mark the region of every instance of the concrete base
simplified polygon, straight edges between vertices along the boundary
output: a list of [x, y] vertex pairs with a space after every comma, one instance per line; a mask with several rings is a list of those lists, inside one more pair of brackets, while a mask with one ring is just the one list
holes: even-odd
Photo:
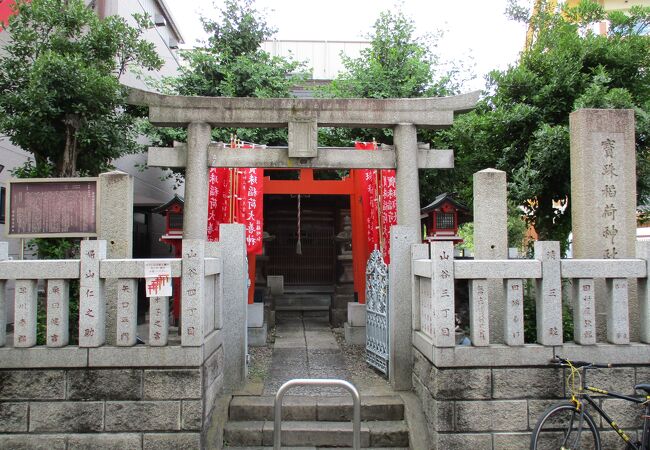
[[366, 323], [366, 306], [367, 305], [353, 302], [347, 304], [348, 322], [352, 327], [365, 327]]
[[366, 345], [366, 326], [351, 326], [347, 321], [344, 325], [344, 330], [346, 343], [354, 345]]
[[263, 326], [264, 318], [264, 307], [263, 303], [255, 303], [247, 305], [247, 324], [249, 328], [258, 328]]
[[258, 347], [265, 346], [267, 342], [267, 324], [265, 323], [260, 327], [248, 327], [248, 345], [254, 347]]

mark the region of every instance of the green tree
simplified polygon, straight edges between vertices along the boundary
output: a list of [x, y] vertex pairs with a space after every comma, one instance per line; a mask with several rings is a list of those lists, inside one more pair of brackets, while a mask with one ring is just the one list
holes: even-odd
[[[266, 98], [291, 96], [291, 90], [303, 77], [298, 73], [302, 68], [302, 63], [272, 56], [261, 48], [262, 42], [271, 38], [276, 30], [268, 25], [263, 14], [255, 8], [254, 0], [226, 0], [218, 20], [202, 17], [203, 28], [210, 36], [202, 46], [181, 53], [186, 64], [182, 66], [180, 76], [167, 78], [164, 83], [166, 93], [193, 96], [230, 97], [251, 97]], [[241, 139], [258, 143], [276, 145], [285, 144], [287, 137], [286, 130], [252, 129], [219, 129], [213, 131], [213, 137], [218, 140], [228, 142], [231, 133], [236, 133]], [[186, 137], [184, 130], [154, 130], [155, 141], [168, 145], [171, 140], [185, 141]]]
[[[455, 81], [456, 70], [452, 70], [442, 73], [438, 73], [440, 61], [433, 51], [441, 34], [429, 35], [422, 37], [416, 35], [414, 23], [401, 10], [393, 11], [382, 11], [369, 34], [370, 46], [362, 50], [359, 57], [353, 58], [342, 55], [344, 71], [329, 85], [324, 87], [320, 94], [326, 97], [343, 98], [402, 98], [425, 97], [450, 95], [459, 92], [459, 83]], [[375, 138], [380, 143], [392, 143], [392, 130], [362, 129], [325, 129], [321, 134], [320, 139], [324, 144], [349, 146], [352, 140], [362, 140], [369, 141]]]
[[[606, 14], [598, 4], [584, 1], [577, 7], [526, 18], [523, 8], [511, 8], [519, 17], [531, 21], [536, 28], [536, 40], [522, 53], [518, 62], [503, 72], [495, 71], [489, 75], [486, 95], [473, 112], [458, 117], [452, 127], [438, 135], [437, 145], [456, 150], [456, 169], [452, 177], [427, 176], [423, 181], [434, 190], [443, 181], [446, 189], [458, 190], [465, 202], [471, 203], [472, 174], [487, 167], [493, 167], [506, 171], [510, 182], [510, 196], [517, 204], [528, 206], [528, 221], [534, 225], [540, 239], [558, 240], [565, 244], [571, 228], [570, 209], [563, 212], [553, 207], [553, 201], [564, 201], [570, 196], [569, 132], [568, 127], [569, 114], [577, 108], [632, 108], [636, 111], [637, 141], [637, 172], [639, 204], [647, 200], [650, 193], [650, 153], [648, 142], [650, 135], [650, 38], [647, 34], [650, 21], [650, 7], [632, 7], [628, 15], [618, 12]], [[612, 23], [607, 35], [599, 35], [591, 31], [591, 26], [606, 18]]]
[[153, 71], [162, 67], [162, 61], [157, 55], [153, 45], [141, 39], [142, 32], [151, 23], [145, 15], [135, 15], [137, 27], [130, 27], [124, 18], [112, 16], [102, 20], [81, 0], [17, 0], [16, 15], [12, 17], [7, 28], [12, 38], [4, 49], [6, 54], [0, 59], [0, 131], [8, 136], [13, 143], [33, 155], [36, 165], [23, 171], [22, 176], [38, 175], [61, 176], [96, 175], [110, 166], [110, 162], [121, 155], [138, 150], [136, 121], [125, 105], [126, 88], [120, 84], [120, 78], [131, 66]]

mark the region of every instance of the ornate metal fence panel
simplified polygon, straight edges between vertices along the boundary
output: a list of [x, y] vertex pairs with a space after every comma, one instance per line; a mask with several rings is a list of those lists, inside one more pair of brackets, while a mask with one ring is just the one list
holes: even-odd
[[389, 341], [388, 292], [388, 267], [384, 262], [380, 251], [374, 249], [369, 258], [366, 269], [366, 309], [367, 313], [366, 334], [366, 359], [369, 364], [388, 376]]

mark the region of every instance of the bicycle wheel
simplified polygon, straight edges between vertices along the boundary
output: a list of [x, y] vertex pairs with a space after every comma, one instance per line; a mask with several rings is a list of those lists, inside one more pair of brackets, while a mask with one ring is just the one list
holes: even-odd
[[538, 420], [531, 436], [530, 450], [601, 450], [599, 433], [592, 417], [585, 411], [578, 411], [574, 404], [570, 403], [555, 404], [547, 409]]

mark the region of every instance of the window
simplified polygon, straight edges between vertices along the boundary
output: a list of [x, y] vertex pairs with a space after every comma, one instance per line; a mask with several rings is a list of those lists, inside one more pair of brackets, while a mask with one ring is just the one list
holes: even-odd
[[454, 218], [454, 213], [450, 213], [436, 212], [436, 229], [444, 229], [446, 230], [451, 229], [451, 230], [455, 229]]
[[5, 222], [5, 204], [6, 190], [4, 187], [0, 187], [0, 224], [4, 224]]

